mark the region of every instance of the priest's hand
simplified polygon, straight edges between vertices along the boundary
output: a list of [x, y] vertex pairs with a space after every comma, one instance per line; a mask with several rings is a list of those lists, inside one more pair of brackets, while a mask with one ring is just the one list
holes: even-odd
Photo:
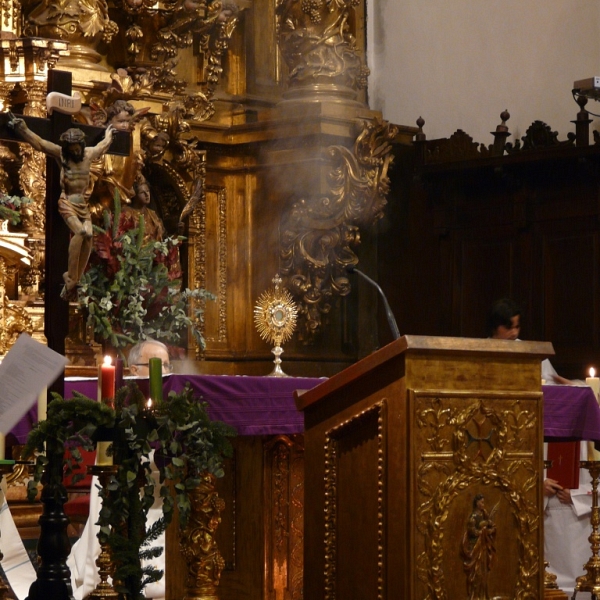
[[[562, 491], [564, 491], [561, 485], [555, 480], [548, 478], [544, 480], [544, 495], [550, 497]], [[569, 500], [570, 498], [570, 492], [569, 494]]]
[[570, 492], [570, 490], [565, 488], [557, 492], [557, 496], [561, 503], [566, 504], [572, 504], [572, 500]]

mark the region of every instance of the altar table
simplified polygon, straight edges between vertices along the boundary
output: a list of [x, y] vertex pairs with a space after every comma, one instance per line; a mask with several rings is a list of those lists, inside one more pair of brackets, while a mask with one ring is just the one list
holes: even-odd
[[[217, 534], [218, 545], [226, 564], [221, 581], [219, 595], [220, 600], [237, 600], [240, 589], [247, 590], [250, 598], [268, 598], [273, 594], [282, 596], [293, 588], [294, 597], [301, 593], [303, 562], [296, 559], [302, 555], [303, 536], [301, 524], [304, 517], [304, 414], [296, 410], [293, 391], [311, 389], [325, 380], [314, 378], [279, 378], [244, 376], [186, 375], [164, 376], [164, 392], [181, 391], [188, 382], [196, 394], [208, 403], [210, 418], [221, 420], [234, 426], [240, 436], [234, 440], [236, 454], [223, 479], [219, 481], [219, 495], [224, 498], [226, 507]], [[545, 439], [561, 440], [588, 439], [600, 442], [600, 409], [590, 388], [570, 386], [543, 386]], [[173, 533], [167, 542], [169, 549], [166, 580], [167, 600], [182, 597], [182, 588], [184, 562], [178, 555], [177, 537]], [[64, 396], [69, 399], [75, 390], [93, 399], [98, 395], [96, 379], [66, 379]], [[19, 424], [21, 443], [25, 442], [30, 426], [36, 421], [35, 406], [29, 417]], [[278, 575], [281, 563], [288, 565], [288, 578]], [[138, 379], [141, 390], [147, 390], [148, 380]], [[257, 578], [256, 573], [264, 573], [264, 579]]]
[[[324, 380], [319, 378], [285, 378], [250, 376], [215, 376], [181, 375], [175, 374], [163, 377], [163, 392], [165, 396], [171, 391], [181, 392], [188, 383], [196, 395], [208, 403], [208, 411], [211, 419], [224, 421], [234, 427], [239, 435], [264, 435], [301, 433], [304, 429], [304, 415], [296, 409], [293, 396], [294, 390], [305, 390], [313, 388]], [[67, 380], [65, 382], [65, 398], [71, 398], [73, 391], [77, 391], [91, 398], [97, 397], [97, 380]], [[136, 379], [135, 381], [144, 393], [148, 388], [148, 379]]]
[[548, 441], [588, 440], [600, 442], [600, 408], [593, 392], [589, 386], [543, 386], [544, 404], [544, 438]]
[[[172, 391], [180, 392], [188, 382], [196, 394], [207, 402], [210, 418], [223, 421], [235, 427], [239, 435], [295, 434], [304, 432], [304, 415], [296, 409], [293, 396], [294, 391], [311, 389], [322, 382], [325, 378], [283, 378], [247, 376], [190, 375], [176, 374], [164, 377], [163, 386], [165, 395]], [[585, 440], [600, 441], [600, 409], [592, 391], [588, 386], [551, 386], [542, 386], [544, 397], [544, 438], [552, 441]], [[91, 398], [97, 398], [97, 384], [95, 379], [75, 379], [65, 379], [65, 397], [70, 399], [74, 390]], [[11, 431], [19, 443], [25, 443], [27, 435], [36, 419], [36, 407]], [[135, 379], [142, 389], [147, 388], [148, 379]]]

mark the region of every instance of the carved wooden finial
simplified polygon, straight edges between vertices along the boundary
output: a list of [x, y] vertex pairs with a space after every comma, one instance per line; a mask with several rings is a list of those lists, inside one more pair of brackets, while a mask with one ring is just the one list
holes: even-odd
[[508, 110], [504, 110], [501, 114], [501, 124], [497, 125], [496, 130], [490, 133], [494, 136], [494, 143], [490, 148], [492, 156], [502, 156], [505, 150], [507, 138], [511, 135], [508, 130], [506, 122], [510, 117]]
[[423, 131], [423, 127], [425, 123], [425, 121], [421, 116], [417, 119], [416, 123], [418, 127], [419, 128], [417, 133], [415, 136], [415, 140], [418, 141], [422, 141], [426, 140], [426, 135]]
[[510, 114], [508, 110], [504, 110], [500, 115], [501, 119], [501, 124], [500, 124], [496, 127], [496, 131], [499, 132], [504, 132], [508, 131], [508, 127], [506, 123], [510, 118]]
[[585, 107], [589, 98], [582, 94], [578, 94], [575, 99], [580, 108], [575, 121], [571, 122], [575, 124], [576, 131], [573, 141], [572, 136], [568, 138], [571, 142], [575, 141], [575, 144], [579, 147], [585, 147], [589, 146], [589, 141], [590, 125], [593, 120], [589, 118], [589, 114]]
[[580, 94], [576, 96], [576, 101], [582, 111], [584, 108], [588, 102], [588, 97], [582, 94]]

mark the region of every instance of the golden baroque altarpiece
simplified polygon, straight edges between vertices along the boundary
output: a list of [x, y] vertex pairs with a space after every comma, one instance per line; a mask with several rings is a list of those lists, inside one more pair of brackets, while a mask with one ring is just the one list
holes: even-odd
[[[154, 3], [146, 0], [87, 0], [83, 2], [52, 0], [19, 3], [15, 1], [2, 6], [0, 100], [2, 110], [44, 117], [47, 73], [52, 67], [70, 71], [84, 107], [74, 120], [101, 126], [122, 122], [132, 132], [133, 150], [128, 158], [107, 156], [94, 168], [90, 202], [96, 217], [112, 205], [115, 189], [126, 204], [133, 196], [135, 179], [143, 176], [150, 186], [151, 204], [170, 235], [182, 231], [177, 225], [185, 212], [184, 233], [188, 238], [183, 264], [188, 287], [204, 287], [218, 297], [206, 306], [204, 353], [189, 339], [188, 358], [204, 359], [204, 370], [239, 372], [269, 359], [257, 333], [248, 331], [254, 301], [273, 273], [279, 271], [299, 306], [300, 331], [296, 345], [287, 352], [303, 365], [318, 363], [323, 355], [334, 359], [333, 369], [353, 360], [340, 349], [339, 300], [351, 291], [345, 268], [356, 263], [361, 231], [382, 217], [386, 200], [392, 140], [409, 143], [415, 129], [393, 127], [365, 105], [364, 7], [351, 0], [297, 2], [177, 0]], [[29, 264], [7, 279], [10, 300], [38, 310], [43, 305], [44, 253], [45, 157], [27, 145], [3, 142], [0, 146], [0, 192], [32, 197], [18, 232], [25, 233]], [[81, 323], [84, 318], [74, 306], [68, 351], [74, 364], [93, 364], [92, 341]]]
[[[151, 206], [170, 235], [182, 232], [188, 239], [181, 256], [187, 286], [212, 291], [217, 301], [206, 303], [204, 333], [208, 345], [202, 353], [190, 335], [187, 358], [196, 359], [198, 372], [262, 374], [272, 359], [252, 324], [252, 306], [277, 271], [299, 307], [301, 333], [287, 351], [298, 374], [329, 374], [356, 360], [357, 352], [342, 348], [338, 302], [351, 291], [345, 267], [357, 264], [361, 229], [370, 227], [382, 216], [386, 201], [392, 141], [409, 144], [415, 128], [391, 126], [366, 105], [365, 10], [356, 0], [239, 0], [235, 2], [212, 0], [52, 0], [13, 2], [2, 4], [0, 27], [0, 111], [45, 118], [48, 70], [56, 68], [70, 72], [83, 107], [73, 120], [98, 126], [113, 125], [131, 133], [132, 151], [128, 157], [105, 156], [93, 167], [89, 201], [95, 219], [112, 206], [116, 190], [125, 206], [136, 194], [136, 184], [142, 176], [150, 188]], [[0, 193], [31, 197], [19, 226], [0, 231], [1, 354], [9, 348], [14, 332], [28, 331], [43, 341], [45, 237], [45, 156], [24, 143], [0, 142]], [[302, 441], [282, 435], [260, 448], [257, 460], [265, 474], [265, 497], [271, 517], [264, 525], [264, 598], [302, 598], [303, 501]], [[203, 593], [219, 582], [222, 568], [236, 578], [236, 536], [241, 535], [233, 490], [224, 496], [230, 508], [218, 533], [221, 559], [212, 538], [221, 507], [207, 522], [196, 523], [207, 542], [195, 559], [201, 565], [194, 573], [214, 565], [208, 580], [189, 584]], [[94, 365], [99, 348], [86, 328], [83, 310], [73, 303], [66, 349], [73, 365]], [[220, 597], [227, 598], [228, 590], [221, 585]]]

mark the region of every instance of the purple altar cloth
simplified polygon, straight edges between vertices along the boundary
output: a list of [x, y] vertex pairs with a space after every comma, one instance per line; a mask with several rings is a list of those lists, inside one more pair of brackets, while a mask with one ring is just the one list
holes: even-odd
[[582, 440], [600, 441], [600, 408], [590, 387], [584, 386], [543, 386], [544, 402], [544, 439], [557, 441]]
[[[296, 409], [293, 394], [294, 390], [306, 390], [312, 388], [325, 380], [316, 378], [280, 378], [245, 376], [206, 376], [172, 375], [164, 378], [164, 393], [174, 390], [180, 392], [188, 381], [196, 393], [208, 403], [211, 418], [224, 421], [235, 427], [239, 435], [300, 434], [304, 429], [304, 415]], [[586, 386], [543, 386], [544, 402], [544, 437], [548, 440], [573, 440], [580, 439], [600, 442], [600, 409], [591, 389]], [[75, 390], [91, 398], [97, 397], [97, 382], [89, 380], [65, 380], [65, 397], [70, 398]], [[25, 443], [29, 431], [36, 420], [37, 407], [33, 407], [11, 432], [19, 443]], [[142, 388], [147, 384], [147, 380], [137, 380]]]
[[[179, 375], [175, 374], [163, 378], [163, 391], [165, 395], [172, 391], [180, 392], [189, 381], [195, 394], [203, 398], [209, 404], [209, 414], [212, 419], [223, 421], [233, 426], [240, 435], [301, 434], [304, 430], [304, 415], [296, 409], [293, 396], [294, 390], [305, 390], [313, 388], [325, 379], [315, 378], [282, 378], [251, 376], [229, 376]], [[75, 390], [94, 399], [97, 395], [97, 380], [83, 380], [73, 381], [65, 380], [65, 397], [70, 398]], [[142, 390], [147, 386], [147, 379], [136, 380]]]

